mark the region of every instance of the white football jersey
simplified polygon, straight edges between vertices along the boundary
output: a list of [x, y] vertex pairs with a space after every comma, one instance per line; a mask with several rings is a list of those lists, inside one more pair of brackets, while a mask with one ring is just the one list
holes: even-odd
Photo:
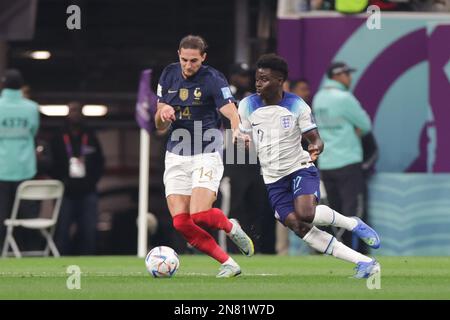
[[239, 104], [239, 113], [241, 120], [241, 131], [245, 133], [252, 133], [252, 139], [255, 144], [261, 166], [263, 177], [266, 184], [275, 182], [281, 178], [288, 175], [293, 172], [313, 165], [309, 153], [302, 148], [301, 142], [302, 134], [317, 127], [312, 116], [311, 109], [306, 102], [296, 95], [285, 92], [283, 98], [278, 105], [265, 105], [259, 95], [254, 94], [243, 99]]

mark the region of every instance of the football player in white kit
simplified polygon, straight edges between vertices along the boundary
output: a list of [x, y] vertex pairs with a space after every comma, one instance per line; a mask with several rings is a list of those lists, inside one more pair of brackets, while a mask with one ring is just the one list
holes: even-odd
[[[260, 57], [257, 63], [256, 78], [257, 93], [243, 99], [239, 105], [239, 113], [241, 120], [241, 132], [252, 133], [268, 194], [276, 218], [293, 231], [309, 245], [316, 250], [356, 264], [356, 278], [366, 278], [380, 270], [380, 264], [374, 259], [366, 256], [344, 245], [331, 235], [315, 226], [337, 226], [353, 232], [372, 248], [378, 248], [381, 240], [375, 231], [357, 217], [347, 217], [324, 205], [318, 205], [320, 198], [320, 178], [318, 170], [313, 163], [322, 151], [324, 147], [309, 107], [299, 96], [282, 91], [283, 82], [287, 79], [288, 69], [286, 60], [274, 54], [268, 54]], [[301, 143], [302, 135], [309, 141], [308, 150], [303, 150]]]

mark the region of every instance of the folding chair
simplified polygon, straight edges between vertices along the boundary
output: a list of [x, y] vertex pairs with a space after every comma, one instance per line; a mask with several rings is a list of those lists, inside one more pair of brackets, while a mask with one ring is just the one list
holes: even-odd
[[[55, 258], [60, 256], [60, 255], [52, 239], [54, 232], [60, 209], [64, 191], [64, 185], [59, 180], [31, 180], [23, 182], [18, 186], [10, 219], [5, 220], [4, 224], [7, 228], [6, 235], [2, 252], [2, 257], [6, 257], [9, 253], [10, 246], [15, 257], [19, 258], [23, 255], [41, 255], [48, 256], [50, 250]], [[13, 231], [15, 227], [39, 230], [43, 236], [47, 241], [47, 245], [43, 251], [25, 251], [21, 253], [17, 244], [13, 236]], [[54, 206], [51, 218], [17, 219], [21, 200], [56, 200]]]

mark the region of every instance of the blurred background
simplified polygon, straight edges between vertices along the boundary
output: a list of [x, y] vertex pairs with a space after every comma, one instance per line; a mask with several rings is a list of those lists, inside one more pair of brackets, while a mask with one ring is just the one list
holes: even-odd
[[[41, 122], [36, 148], [52, 159], [54, 139], [66, 120], [68, 103], [72, 101], [97, 107], [83, 109], [85, 125], [95, 131], [104, 154], [104, 170], [97, 186], [99, 205], [94, 254], [136, 254], [139, 165], [139, 128], [134, 118], [141, 70], [153, 69], [151, 87], [155, 90], [159, 76], [166, 65], [177, 61], [177, 50], [180, 39], [187, 34], [202, 35], [209, 44], [207, 63], [226, 74], [238, 99], [254, 91], [253, 74], [255, 61], [262, 53], [275, 52], [286, 58], [290, 68], [289, 81], [306, 80], [310, 92], [304, 99], [310, 103], [326, 78], [327, 67], [334, 61], [342, 61], [356, 69], [350, 89], [370, 116], [377, 145], [376, 156], [367, 171], [368, 197], [365, 211], [369, 221], [382, 237], [383, 245], [379, 252], [386, 255], [450, 255], [450, 149], [448, 144], [450, 109], [450, 0], [349, 1], [305, 0], [237, 0], [231, 1], [183, 0], [149, 1], [139, 0], [0, 0], [0, 75], [9, 68], [20, 69], [25, 80], [24, 95], [40, 105]], [[238, 217], [255, 241], [257, 252], [271, 254], [310, 254], [292, 234], [278, 230], [272, 212], [261, 193], [265, 190], [257, 169], [242, 179], [241, 183], [248, 183], [246, 203], [255, 203], [250, 209], [231, 207], [230, 216]], [[150, 158], [149, 209], [152, 214], [149, 229], [149, 246], [169, 245], [179, 252], [192, 252], [181, 237], [175, 233], [165, 201], [162, 179], [166, 136], [152, 132]], [[56, 163], [41, 156], [38, 176], [50, 178]], [[67, 11], [72, 4], [80, 8], [80, 28], [68, 29], [68, 23], [75, 11]], [[219, 195], [217, 206], [223, 206], [223, 196]], [[231, 198], [231, 205], [243, 201]], [[233, 168], [229, 169], [228, 176], [233, 176]]]

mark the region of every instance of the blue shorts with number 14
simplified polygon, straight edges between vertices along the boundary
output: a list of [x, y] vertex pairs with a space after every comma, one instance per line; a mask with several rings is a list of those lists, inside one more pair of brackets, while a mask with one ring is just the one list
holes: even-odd
[[288, 175], [273, 183], [267, 184], [266, 185], [270, 202], [272, 207], [275, 212], [275, 217], [284, 224], [286, 218], [290, 213], [294, 212], [294, 199], [299, 196], [304, 195], [315, 195], [318, 203], [320, 199], [320, 180], [319, 171], [314, 165], [307, 168], [298, 170]]

